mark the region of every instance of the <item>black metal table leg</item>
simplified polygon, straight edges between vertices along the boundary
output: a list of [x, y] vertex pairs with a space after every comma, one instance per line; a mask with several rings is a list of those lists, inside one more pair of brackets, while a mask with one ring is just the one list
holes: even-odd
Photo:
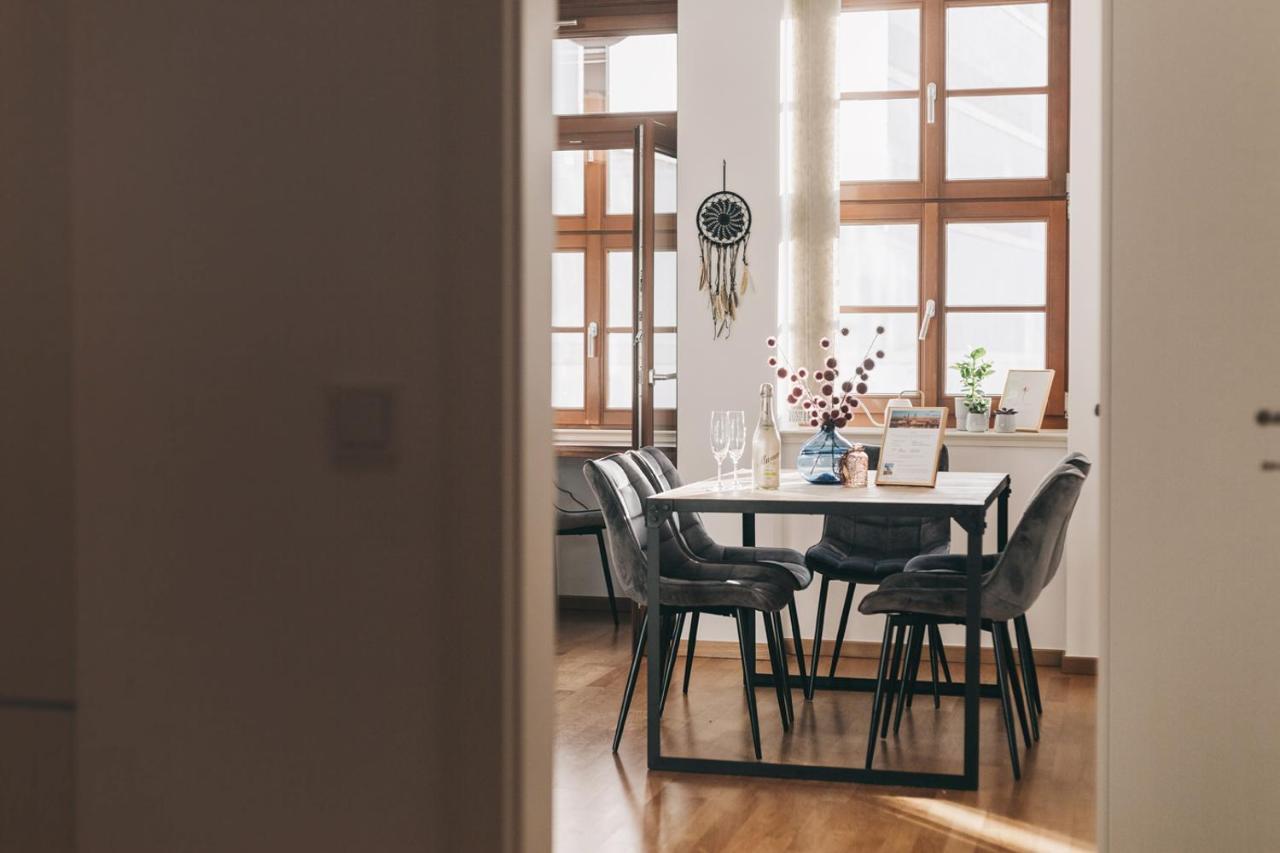
[[[978, 787], [979, 767], [980, 650], [981, 626], [981, 595], [980, 591], [983, 559], [983, 536], [986, 526], [985, 513], [974, 513], [969, 516], [964, 526], [967, 532], [965, 650], [965, 675], [964, 776], [966, 784], [974, 789]], [[1007, 501], [1001, 501], [999, 517], [1007, 524]]]

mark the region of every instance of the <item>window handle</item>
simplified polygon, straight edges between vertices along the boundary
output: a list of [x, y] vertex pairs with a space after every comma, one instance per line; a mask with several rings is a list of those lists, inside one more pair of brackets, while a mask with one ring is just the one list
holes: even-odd
[[918, 336], [918, 340], [923, 341], [926, 339], [931, 321], [936, 312], [935, 300], [929, 299], [926, 303], [924, 314]]
[[676, 372], [664, 373], [656, 373], [653, 369], [649, 369], [649, 384], [651, 385], [658, 381], [676, 380], [677, 376]]
[[937, 89], [936, 83], [932, 82], [927, 84], [926, 93], [926, 109], [927, 123], [931, 125], [935, 123], [936, 119], [936, 111]]
[[597, 323], [593, 321], [588, 325], [587, 334], [587, 358], [596, 358], [596, 342], [599, 333]]

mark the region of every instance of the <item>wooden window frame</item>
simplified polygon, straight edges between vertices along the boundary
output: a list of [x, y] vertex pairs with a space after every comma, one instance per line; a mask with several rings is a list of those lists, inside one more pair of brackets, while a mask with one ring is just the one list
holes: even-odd
[[[998, 198], [1032, 198], [1065, 197], [1067, 190], [1070, 91], [1069, 86], [1069, 0], [842, 0], [842, 12], [905, 9], [921, 9], [920, 77], [917, 91], [840, 92], [841, 101], [916, 98], [919, 108], [920, 178], [913, 181], [841, 181], [841, 201], [865, 201]], [[1045, 94], [1048, 98], [1048, 146], [1045, 178], [950, 180], [945, 177], [946, 155], [947, 106], [949, 96], [1011, 95], [1016, 94]], [[1048, 82], [1046, 86], [948, 90], [946, 80], [946, 9], [960, 7], [1034, 4], [1047, 2], [1049, 7]], [[929, 82], [936, 84], [935, 122], [928, 123], [926, 95]]]
[[[584, 199], [582, 215], [555, 216], [555, 251], [580, 251], [584, 253], [584, 318], [582, 327], [552, 327], [551, 331], [582, 332], [584, 351], [584, 406], [579, 409], [554, 408], [554, 425], [558, 427], [628, 429], [632, 422], [632, 409], [608, 407], [608, 334], [632, 331], [629, 327], [608, 327], [608, 253], [614, 250], [632, 251], [633, 214], [608, 214], [607, 157], [584, 157]], [[634, 124], [655, 114], [606, 114], [560, 117], [561, 150], [582, 150], [598, 154], [611, 150], [634, 150]], [[676, 214], [668, 213], [655, 215], [654, 248], [658, 251], [676, 251]], [[654, 418], [656, 428], [669, 429], [676, 426], [676, 409], [655, 409]], [[586, 330], [593, 321], [599, 330], [595, 358], [585, 358]], [[676, 332], [676, 327], [654, 327], [653, 334]], [[663, 121], [675, 126], [675, 114], [661, 114]]]
[[[868, 224], [910, 221], [920, 223], [919, 290], [917, 306], [838, 306], [840, 314], [914, 312], [918, 329], [923, 306], [932, 298], [937, 309], [925, 341], [918, 341], [918, 380], [926, 404], [946, 406], [954, 426], [954, 395], [947, 395], [946, 327], [948, 314], [988, 310], [1045, 313], [1045, 366], [1056, 371], [1043, 426], [1065, 429], [1069, 319], [1067, 190], [1069, 106], [1069, 0], [842, 0], [842, 11], [921, 9], [921, 65], [918, 91], [841, 93], [841, 99], [917, 97], [920, 107], [920, 175], [917, 181], [841, 182], [840, 224]], [[994, 179], [953, 181], [945, 180], [947, 96], [951, 94], [973, 95], [1041, 93], [1048, 94], [1048, 128], [1047, 177], [1040, 179]], [[951, 7], [1023, 4], [1049, 2], [1049, 63], [1048, 86], [1016, 89], [946, 90], [946, 10]], [[946, 227], [949, 221], [1046, 221], [1046, 300], [1044, 306], [946, 306]], [[878, 415], [899, 389], [886, 389], [865, 399], [870, 410]], [[936, 121], [928, 124], [925, 99], [929, 81], [937, 84]]]
[[[946, 393], [947, 360], [946, 334], [948, 313], [985, 313], [990, 312], [1045, 313], [1045, 367], [1056, 370], [1044, 421], [1047, 428], [1065, 428], [1065, 395], [1067, 386], [1068, 294], [1067, 260], [1068, 244], [1066, 201], [1045, 198], [1041, 200], [990, 200], [910, 202], [845, 202], [841, 204], [841, 224], [881, 224], [910, 222], [919, 224], [918, 299], [915, 306], [837, 305], [839, 315], [855, 313], [911, 313], [918, 329], [923, 305], [933, 299], [937, 310], [924, 341], [917, 341], [919, 390], [923, 392], [925, 404], [947, 406], [954, 426], [954, 396]], [[1046, 222], [1046, 299], [1043, 305], [948, 306], [946, 296], [946, 225], [955, 221], [988, 222], [1041, 221]], [[864, 397], [870, 411], [879, 416], [886, 403], [902, 389], [884, 389]], [[864, 416], [858, 423], [870, 425]]]

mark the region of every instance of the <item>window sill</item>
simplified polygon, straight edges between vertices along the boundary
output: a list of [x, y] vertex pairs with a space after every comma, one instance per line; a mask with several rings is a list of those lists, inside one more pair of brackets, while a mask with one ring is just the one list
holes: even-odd
[[[997, 433], [993, 431], [978, 433], [948, 429], [945, 436], [945, 442], [948, 446], [963, 447], [1052, 447], [1066, 449], [1068, 432], [1064, 429], [1047, 429], [1037, 432]], [[850, 440], [879, 444], [883, 434], [883, 429], [872, 427], [853, 427], [840, 430], [840, 434]], [[783, 444], [787, 446], [799, 446], [813, 436], [815, 429], [783, 428], [781, 432]]]
[[[624, 429], [554, 428], [553, 433], [553, 445], [558, 455], [590, 458], [629, 449], [631, 445], [631, 432], [629, 428]], [[674, 448], [676, 444], [676, 431], [672, 429], [657, 429], [655, 433], [655, 443], [662, 448]]]

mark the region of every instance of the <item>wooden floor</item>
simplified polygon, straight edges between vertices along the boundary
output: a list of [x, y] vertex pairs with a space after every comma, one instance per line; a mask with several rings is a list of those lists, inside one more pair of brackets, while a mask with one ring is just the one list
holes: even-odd
[[[556, 851], [707, 850], [761, 851], [946, 850], [1078, 851], [1094, 849], [1095, 779], [1095, 678], [1040, 668], [1044, 712], [1041, 741], [1022, 753], [1023, 779], [1013, 782], [998, 700], [983, 700], [980, 791], [963, 792], [651, 772], [645, 766], [645, 694], [644, 667], [618, 755], [611, 755], [610, 744], [627, 672], [629, 627], [615, 630], [607, 614], [561, 613], [557, 656], [554, 818]], [[753, 759], [738, 661], [696, 657], [688, 696], [679, 693], [682, 654], [663, 722], [664, 754]], [[860, 764], [865, 753], [870, 701], [869, 694], [819, 692], [811, 703], [795, 692], [796, 728], [784, 736], [773, 690], [757, 690], [764, 760]], [[933, 709], [931, 697], [917, 697], [898, 734], [879, 744], [876, 767], [957, 771], [961, 762], [963, 700], [943, 696], [941, 710]], [[872, 675], [873, 660], [841, 661], [841, 675]], [[994, 673], [984, 671], [984, 681], [994, 681]]]

